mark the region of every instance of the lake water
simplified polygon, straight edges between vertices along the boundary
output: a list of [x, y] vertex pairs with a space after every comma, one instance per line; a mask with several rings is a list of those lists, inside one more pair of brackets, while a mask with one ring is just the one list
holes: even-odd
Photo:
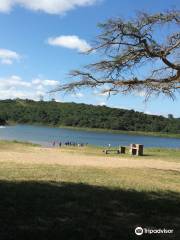
[[87, 143], [92, 145], [105, 146], [109, 145], [114, 146], [124, 145], [126, 146], [132, 143], [137, 143], [142, 144], [147, 147], [152, 147], [175, 148], [180, 148], [180, 139], [175, 138], [171, 138], [146, 136], [142, 136], [123, 134], [119, 134], [100, 132], [92, 132], [79, 130], [75, 130], [62, 128], [55, 128], [38, 126], [24, 125], [18, 125], [14, 126], [0, 127], [0, 139], [9, 140], [27, 141], [34, 143], [38, 143], [44, 146], [52, 146], [53, 141], [61, 142], [72, 141], [79, 143]]

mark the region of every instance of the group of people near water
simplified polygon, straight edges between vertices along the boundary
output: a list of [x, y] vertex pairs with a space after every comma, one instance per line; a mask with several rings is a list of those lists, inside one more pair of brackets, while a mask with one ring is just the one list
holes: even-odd
[[76, 147], [74, 146], [83, 147], [88, 145], [88, 143], [80, 143], [69, 141], [62, 143], [64, 142], [58, 141], [60, 142], [54, 141], [53, 141], [52, 145], [53, 147], [58, 146], [60, 147], [64, 145], [65, 146], [72, 146]]

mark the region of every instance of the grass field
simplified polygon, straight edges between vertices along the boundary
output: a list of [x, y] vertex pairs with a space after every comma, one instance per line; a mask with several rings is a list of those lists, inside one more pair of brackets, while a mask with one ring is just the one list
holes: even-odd
[[[143, 159], [147, 160], [152, 159], [160, 159], [164, 161], [169, 161], [180, 162], [180, 149], [175, 149], [169, 148], [165, 149], [161, 148], [146, 148], [144, 149], [144, 153], [145, 159], [144, 157]], [[103, 150], [106, 148], [102, 147], [88, 146], [83, 148], [65, 147], [62, 148], [62, 151], [66, 152], [75, 153], [86, 155], [104, 156]], [[133, 157], [129, 156], [129, 149], [127, 146], [126, 153], [127, 154], [119, 155], [120, 158], [134, 158], [134, 155]], [[119, 156], [115, 153], [116, 154], [110, 153], [112, 154], [108, 154], [107, 157], [117, 157]], [[135, 159], [141, 159], [143, 158], [142, 157], [135, 157]], [[112, 148], [111, 146], [111, 149], [117, 149], [117, 147]]]
[[[133, 158], [126, 155], [122, 157], [115, 155], [108, 155], [105, 160], [101, 165], [95, 164], [99, 161], [103, 161], [104, 155], [101, 148], [90, 147], [84, 148], [80, 148], [44, 149], [35, 145], [13, 142], [0, 141], [0, 240], [26, 240], [30, 239], [49, 240], [79, 240], [83, 239], [88, 240], [116, 240], [120, 239], [124, 240], [143, 239], [180, 239], [180, 150], [147, 149], [144, 157]], [[174, 234], [144, 234], [141, 236], [135, 236], [134, 229], [138, 226], [145, 228], [161, 228], [174, 229]], [[138, 160], [147, 167], [141, 168], [136, 164]], [[112, 165], [104, 166], [107, 161], [112, 162]], [[126, 161], [128, 160], [129, 166], [123, 167]], [[89, 161], [90, 165], [84, 165], [84, 161]], [[113, 166], [120, 161], [120, 163], [117, 167]], [[72, 160], [73, 164], [67, 164]], [[94, 161], [92, 166], [90, 161]], [[162, 164], [161, 168], [158, 164]], [[64, 159], [61, 163], [61, 158]]]

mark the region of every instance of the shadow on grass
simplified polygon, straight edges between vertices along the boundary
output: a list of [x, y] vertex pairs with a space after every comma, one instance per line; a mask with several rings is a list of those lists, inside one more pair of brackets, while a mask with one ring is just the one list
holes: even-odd
[[152, 157], [157, 155], [154, 154], [144, 153], [143, 156], [146, 157]]
[[[0, 181], [0, 240], [27, 240], [31, 239], [46, 240], [82, 240], [100, 240], [106, 239], [110, 240], [153, 239], [180, 239], [178, 229], [180, 222], [180, 196], [174, 192], [142, 192], [114, 189], [110, 189], [82, 184], [47, 182], [12, 182]], [[175, 234], [161, 234], [155, 235], [145, 234], [141, 236], [135, 236], [134, 231], [136, 226], [159, 228], [175, 229]]]

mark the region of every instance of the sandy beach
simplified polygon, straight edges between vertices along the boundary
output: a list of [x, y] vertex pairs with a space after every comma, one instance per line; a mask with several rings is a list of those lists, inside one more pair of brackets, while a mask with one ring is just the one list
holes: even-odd
[[163, 159], [154, 159], [143, 157], [139, 158], [133, 157], [121, 158], [120, 156], [116, 157], [114, 156], [112, 157], [104, 155], [105, 156], [100, 156], [88, 155], [84, 153], [68, 152], [63, 149], [36, 147], [28, 147], [21, 150], [15, 149], [10, 150], [10, 149], [6, 150], [6, 149], [0, 151], [0, 162], [11, 162], [27, 164], [55, 164], [69, 166], [84, 166], [104, 168], [148, 168], [152, 169], [180, 171], [180, 163], [174, 162], [163, 161]]

